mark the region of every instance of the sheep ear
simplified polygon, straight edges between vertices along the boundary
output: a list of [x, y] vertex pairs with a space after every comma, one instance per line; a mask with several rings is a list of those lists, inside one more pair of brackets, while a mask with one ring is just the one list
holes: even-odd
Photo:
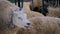
[[25, 13], [24, 14], [27, 18], [27, 14]]
[[20, 12], [22, 12], [22, 14], [25, 10], [25, 8], [23, 7]]

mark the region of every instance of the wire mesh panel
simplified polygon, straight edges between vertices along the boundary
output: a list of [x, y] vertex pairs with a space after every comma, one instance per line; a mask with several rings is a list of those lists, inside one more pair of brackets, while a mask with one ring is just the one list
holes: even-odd
[[55, 7], [60, 7], [60, 0], [44, 0], [50, 5], [48, 6]]
[[17, 2], [17, 0], [7, 0], [13, 3]]

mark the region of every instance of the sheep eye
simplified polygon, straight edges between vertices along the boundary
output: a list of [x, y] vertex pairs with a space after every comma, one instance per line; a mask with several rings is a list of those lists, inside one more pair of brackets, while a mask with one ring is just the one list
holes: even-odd
[[18, 9], [14, 10], [14, 11], [18, 11], [16, 10]]
[[20, 17], [17, 18], [19, 19], [24, 20]]
[[18, 17], [18, 19], [21, 19], [21, 17]]

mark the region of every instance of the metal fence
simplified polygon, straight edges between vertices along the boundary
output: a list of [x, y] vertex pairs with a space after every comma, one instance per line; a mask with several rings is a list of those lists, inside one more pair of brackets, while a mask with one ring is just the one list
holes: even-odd
[[60, 0], [44, 0], [50, 5], [48, 6], [55, 7], [60, 7]]

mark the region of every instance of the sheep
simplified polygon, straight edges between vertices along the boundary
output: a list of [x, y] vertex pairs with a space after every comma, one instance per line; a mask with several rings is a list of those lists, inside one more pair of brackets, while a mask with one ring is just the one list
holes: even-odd
[[[48, 5], [49, 4], [44, 1], [44, 11], [42, 12], [42, 0], [33, 0], [33, 6], [32, 5], [32, 1], [30, 4], [30, 9], [33, 11], [41, 13], [45, 16], [46, 16], [47, 12], [48, 13], [47, 9]], [[31, 8], [33, 7], [33, 9]]]
[[23, 29], [18, 31], [17, 34], [60, 34], [60, 18], [52, 17], [35, 17], [28, 19], [31, 21], [30, 28], [28, 29]]
[[25, 12], [27, 14], [27, 18], [35, 17], [40, 16], [45, 16], [42, 14], [37, 12], [31, 11], [29, 5], [30, 7], [30, 2], [24, 2], [23, 4], [24, 10], [24, 14]]
[[[46, 6], [44, 4], [45, 8], [44, 11], [45, 13], [44, 14], [45, 16], [60, 17], [60, 10], [59, 10], [60, 8], [59, 7], [54, 8], [54, 7], [50, 7], [50, 6], [48, 6], [49, 4]], [[39, 6], [42, 6], [42, 4], [41, 3], [43, 2], [40, 0], [41, 1], [40, 4], [38, 3], [37, 0], [33, 0], [34, 2], [33, 2], [34, 7], [33, 8], [34, 9], [34, 7], [39, 7]], [[32, 8], [32, 4], [30, 4], [30, 8]], [[35, 9], [35, 12], [39, 8]], [[40, 12], [40, 11], [37, 11]], [[39, 1], [39, 0], [38, 0]], [[47, 3], [46, 3], [47, 4]], [[39, 4], [39, 5], [38, 4]], [[40, 4], [41, 4], [41, 5]], [[37, 5], [38, 5], [38, 6]], [[46, 9], [46, 10], [45, 10]], [[45, 12], [46, 11], [46, 12]]]
[[[27, 19], [27, 16], [26, 13], [23, 13], [24, 12], [24, 8], [20, 12], [19, 7], [16, 6], [8, 1], [5, 0], [0, 0], [0, 34], [16, 34], [16, 33], [20, 28], [27, 28], [29, 26], [29, 20]], [[11, 17], [12, 17], [12, 21], [11, 21]], [[12, 16], [12, 15], [14, 15]], [[13, 21], [13, 22], [12, 21]]]
[[32, 27], [31, 25], [32, 29], [35, 29], [37, 34], [60, 34], [60, 18], [50, 17], [34, 17], [36, 18], [32, 18], [30, 19], [32, 23]]
[[25, 11], [23, 12], [27, 14], [27, 18], [30, 18], [40, 16], [40, 17], [45, 15], [42, 14], [37, 12], [31, 11], [29, 7], [30, 3], [31, 2], [24, 2]]
[[[60, 34], [60, 28], [59, 29], [60, 19], [56, 18], [39, 17], [39, 18], [38, 17], [37, 18], [31, 18], [29, 19], [31, 21], [31, 26], [30, 26], [30, 29], [26, 29], [27, 30], [23, 29], [23, 31], [22, 32], [24, 32], [24, 30], [25, 30], [25, 33], [24, 34], [26, 34], [26, 33], [29, 34], [31, 32], [31, 34], [40, 34], [41, 33], [41, 34]], [[20, 29], [21, 30], [19, 27], [16, 26], [13, 28], [11, 29], [11, 28], [8, 28], [9, 23], [6, 22], [9, 22], [9, 17], [8, 17], [9, 15], [5, 15], [5, 14], [10, 14], [10, 12], [7, 11], [11, 11], [9, 10], [10, 6], [12, 6], [15, 9], [15, 7], [9, 4], [10, 6], [7, 6], [7, 8], [6, 7], [1, 7], [4, 6], [6, 4], [6, 5], [8, 5], [8, 4], [6, 4], [4, 1], [5, 4], [2, 3], [1, 1], [0, 1], [2, 4], [0, 4], [0, 6], [1, 8], [0, 8], [0, 34], [15, 34], [20, 31], [18, 31]], [[43, 28], [42, 27], [40, 28], [40, 23], [42, 21], [41, 26], [43, 26]], [[5, 10], [4, 8], [6, 8]], [[3, 22], [2, 24], [1, 22]], [[37, 24], [35, 25], [35, 23]], [[2, 27], [4, 25], [4, 27]], [[6, 12], [3, 12], [6, 11]], [[28, 30], [28, 33], [27, 33]], [[41, 31], [41, 32], [38, 32]], [[40, 20], [42, 20], [40, 21]], [[35, 29], [35, 28], [37, 28]], [[52, 33], [52, 32], [54, 32]], [[8, 7], [9, 7], [9, 8]], [[7, 9], [8, 8], [8, 9]], [[11, 9], [12, 9], [12, 8]], [[15, 13], [16, 14], [16, 13]], [[5, 16], [4, 15], [5, 15]], [[2, 16], [3, 16], [3, 17]], [[37, 23], [38, 22], [38, 23]], [[7, 25], [6, 24], [7, 24]], [[6, 25], [6, 26], [5, 25]], [[40, 28], [40, 29], [39, 28]], [[43, 31], [44, 30], [44, 31]], [[46, 31], [47, 30], [47, 31]], [[47, 33], [48, 32], [48, 33]], [[18, 34], [19, 34], [19, 33]]]
[[24, 10], [24, 14], [25, 12], [27, 14], [27, 18], [35, 17], [40, 16], [45, 16], [42, 14], [37, 12], [31, 11], [29, 5], [30, 7], [30, 2], [24, 2], [23, 4]]
[[53, 8], [55, 7], [49, 7], [47, 8], [48, 10], [47, 16], [56, 17], [60, 18], [60, 8], [59, 7]]

